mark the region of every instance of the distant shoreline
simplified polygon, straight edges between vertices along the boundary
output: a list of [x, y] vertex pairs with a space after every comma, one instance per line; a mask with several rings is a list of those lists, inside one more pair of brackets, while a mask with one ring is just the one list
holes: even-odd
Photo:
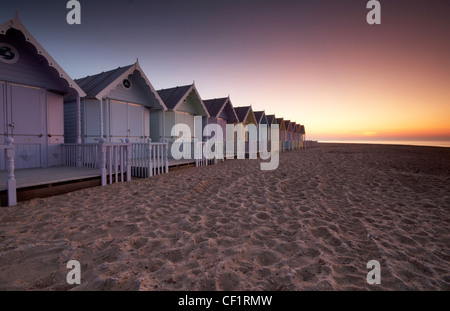
[[343, 145], [341, 144], [358, 145], [384, 145], [397, 146], [420, 147], [431, 147], [446, 148], [450, 148], [450, 141], [320, 141], [319, 139], [319, 144], [323, 145], [324, 144], [336, 144]]

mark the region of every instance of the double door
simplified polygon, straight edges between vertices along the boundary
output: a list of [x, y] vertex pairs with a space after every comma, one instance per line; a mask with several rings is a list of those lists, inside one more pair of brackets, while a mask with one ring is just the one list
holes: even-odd
[[[13, 138], [16, 149], [15, 154], [15, 168], [18, 169], [42, 167], [47, 167], [46, 154], [48, 141], [47, 137], [45, 108], [46, 98], [46, 91], [43, 89], [31, 87], [5, 82], [0, 82], [0, 143], [3, 144], [6, 136]], [[3, 152], [0, 156], [0, 169], [5, 169], [5, 160]]]

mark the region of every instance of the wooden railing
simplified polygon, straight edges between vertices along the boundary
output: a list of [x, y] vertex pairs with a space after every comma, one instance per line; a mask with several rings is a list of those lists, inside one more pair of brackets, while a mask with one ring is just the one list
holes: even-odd
[[146, 143], [133, 143], [131, 146], [132, 149], [131, 154], [131, 164], [132, 176], [135, 177], [146, 178], [165, 173], [168, 173], [169, 170], [168, 165], [169, 144], [165, 142], [152, 143], [150, 138]]
[[63, 165], [73, 167], [99, 168], [99, 143], [89, 143], [87, 144], [63, 144]]
[[113, 176], [115, 183], [120, 182], [131, 181], [131, 145], [128, 141], [124, 143], [120, 144], [107, 144], [100, 140], [99, 149], [100, 147], [100, 165], [102, 185], [104, 187], [107, 183], [107, 176], [109, 176], [109, 184], [113, 184]]
[[108, 184], [107, 180], [109, 175], [109, 184], [116, 182], [131, 181], [131, 145], [128, 141], [121, 144], [107, 144], [103, 138], [98, 144], [63, 144], [63, 165], [67, 166], [78, 167], [95, 168], [100, 169], [101, 181], [101, 185], [104, 186]]
[[8, 202], [8, 206], [16, 206], [17, 202], [16, 182], [14, 170], [15, 170], [15, 162], [14, 164], [15, 156], [15, 152], [14, 139], [6, 136], [5, 141], [5, 145], [0, 145], [0, 150], [4, 150], [6, 162], [6, 170], [8, 173], [6, 183]]

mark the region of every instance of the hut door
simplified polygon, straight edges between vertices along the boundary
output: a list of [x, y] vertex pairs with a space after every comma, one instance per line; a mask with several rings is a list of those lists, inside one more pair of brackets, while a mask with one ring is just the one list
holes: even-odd
[[132, 143], [141, 142], [144, 136], [144, 129], [147, 124], [148, 128], [148, 121], [144, 122], [144, 110], [143, 106], [114, 100], [110, 100], [110, 122], [111, 142], [118, 142], [122, 139], [128, 138]]
[[8, 135], [14, 138], [16, 148], [15, 167], [18, 169], [43, 167], [47, 166], [45, 153], [47, 140], [46, 137], [45, 116], [44, 112], [45, 108], [45, 90], [32, 87], [11, 84], [6, 87], [6, 97], [7, 101], [6, 108], [6, 120], [5, 125]]
[[111, 100], [110, 103], [110, 128], [111, 142], [116, 143], [121, 141], [121, 139], [126, 139], [128, 135], [128, 131], [127, 108], [127, 104], [122, 102]]
[[134, 143], [141, 142], [143, 138], [144, 134], [143, 132], [144, 128], [143, 119], [144, 121], [144, 114], [143, 107], [139, 105], [133, 104], [128, 104], [128, 135], [130, 142]]

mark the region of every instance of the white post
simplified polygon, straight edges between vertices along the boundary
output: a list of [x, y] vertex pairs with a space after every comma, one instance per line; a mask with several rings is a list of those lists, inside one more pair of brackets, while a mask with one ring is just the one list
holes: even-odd
[[102, 136], [99, 140], [100, 163], [101, 182], [101, 186], [106, 186], [107, 184], [107, 180], [106, 182], [107, 177], [106, 164], [106, 151], [105, 140]]
[[127, 182], [131, 181], [131, 144], [129, 139], [126, 139], [126, 148], [127, 152], [126, 153], [127, 157], [126, 161], [127, 161], [126, 165], [127, 173]]
[[169, 173], [168, 158], [168, 139], [164, 138], [165, 147], [164, 145], [165, 150], [164, 155], [165, 169], [165, 173]]
[[[81, 133], [81, 102], [79, 94], [77, 92], [77, 99], [76, 97], [77, 103], [77, 143], [79, 146], [82, 142]], [[81, 156], [82, 151], [80, 146], [75, 147], [76, 156], [76, 166], [81, 168], [82, 164], [82, 154]]]
[[163, 108], [162, 113], [162, 137], [161, 142], [165, 142], [166, 137], [165, 132], [165, 111]]
[[14, 162], [15, 154], [14, 139], [6, 136], [5, 140], [5, 144], [10, 147], [8, 148], [7, 148], [5, 152], [7, 160], [7, 169], [8, 175], [7, 184], [8, 202], [8, 206], [15, 206], [17, 203], [16, 185], [16, 181], [14, 173], [15, 166]]
[[102, 139], [104, 135], [103, 126], [103, 101], [101, 100], [99, 100], [100, 107], [99, 112], [100, 116], [99, 120], [100, 124], [100, 136]]
[[153, 175], [152, 155], [152, 147], [151, 142], [152, 142], [151, 138], [148, 138], [147, 140], [147, 144], [148, 162], [148, 177], [152, 177]]

